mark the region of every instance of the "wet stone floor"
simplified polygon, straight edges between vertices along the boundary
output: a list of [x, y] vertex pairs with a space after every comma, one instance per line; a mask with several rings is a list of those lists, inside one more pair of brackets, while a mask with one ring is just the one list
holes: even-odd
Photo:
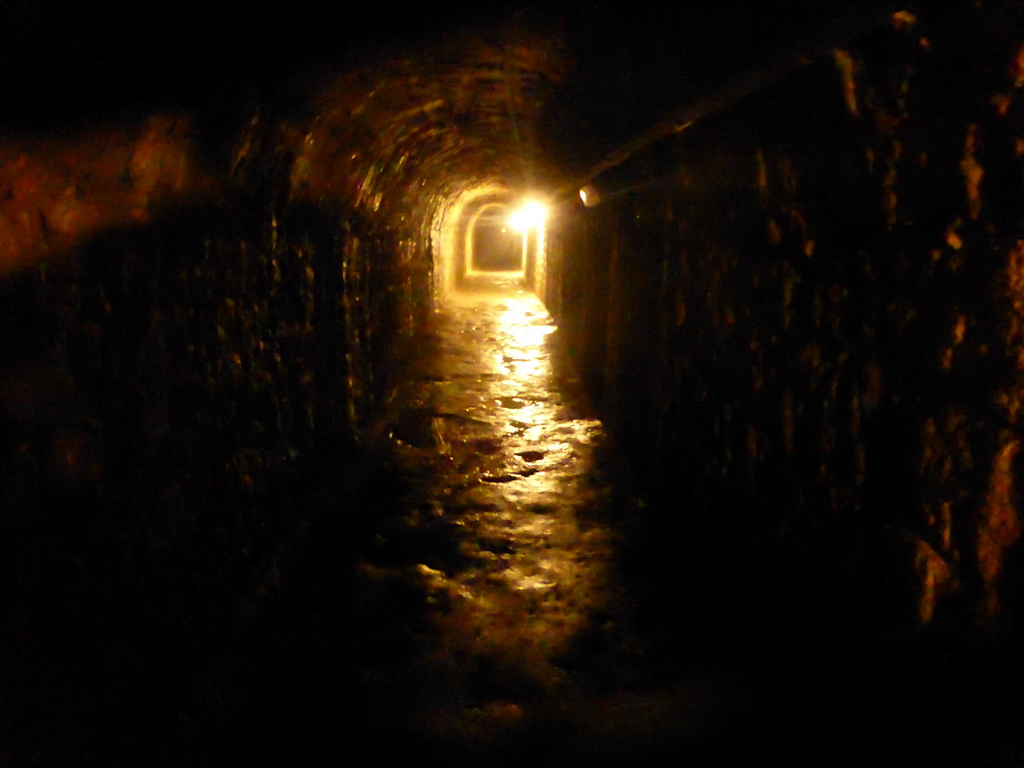
[[[718, 585], [729, 576], [705, 551], [708, 543], [658, 535], [606, 437], [560, 347], [557, 330], [538, 299], [505, 280], [451, 297], [421, 339], [386, 413], [368, 437], [361, 465], [325, 456], [302, 495], [311, 508], [308, 523], [281, 556], [274, 577], [251, 607], [238, 611], [233, 630], [212, 653], [199, 682], [181, 681], [190, 705], [160, 726], [166, 744], [141, 736], [140, 758], [94, 764], [176, 766], [560, 766], [725, 766], [767, 763], [773, 753], [800, 767], [833, 764], [839, 751], [854, 762], [940, 766], [1020, 765], [1019, 696], [994, 697], [976, 664], [950, 670], [947, 656], [871, 646], [865, 633], [843, 639], [802, 631], [809, 624], [788, 612], [771, 624], [743, 611], [761, 596], [756, 581], [728, 593]], [[968, 681], [956, 727], [948, 727], [943, 708], [958, 681]], [[109, 746], [110, 754], [130, 754], [129, 744]], [[773, 640], [772, 625], [787, 628]]]
[[435, 353], [401, 399], [408, 410], [389, 430], [406, 462], [429, 469], [423, 483], [413, 488], [406, 501], [411, 513], [393, 534], [400, 548], [403, 529], [434, 526], [444, 531], [446, 547], [422, 551], [424, 561], [410, 567], [361, 565], [366, 582], [413, 578], [428, 597], [430, 637], [417, 656], [438, 684], [438, 696], [414, 718], [423, 732], [455, 740], [513, 727], [533, 707], [573, 697], [583, 681], [573, 668], [582, 662], [581, 641], [605, 646], [618, 664], [640, 649], [616, 620], [619, 609], [614, 557], [615, 530], [607, 519], [615, 492], [596, 463], [603, 436], [601, 423], [590, 416], [575, 392], [579, 385], [570, 377], [559, 377], [552, 366], [549, 336], [555, 329], [545, 309], [533, 295], [522, 291], [500, 294], [477, 291], [454, 296], [438, 319]]
[[729, 727], [747, 704], [729, 680], [715, 679], [711, 696], [697, 679], [674, 687], [664, 677], [679, 660], [653, 662], [620, 570], [619, 543], [641, 508], [606, 444], [602, 426], [589, 409], [580, 384], [557, 351], [556, 328], [539, 299], [510, 281], [492, 281], [452, 296], [435, 319], [372, 441], [381, 464], [361, 502], [365, 508], [361, 540], [353, 547], [343, 510], [314, 525], [276, 604], [237, 637], [224, 668], [208, 685], [209, 761], [275, 762], [300, 758], [308, 764], [335, 765], [343, 754], [367, 748], [399, 765], [516, 764], [527, 758], [535, 765], [597, 765], [667, 748], [679, 740], [700, 742], [713, 729]]

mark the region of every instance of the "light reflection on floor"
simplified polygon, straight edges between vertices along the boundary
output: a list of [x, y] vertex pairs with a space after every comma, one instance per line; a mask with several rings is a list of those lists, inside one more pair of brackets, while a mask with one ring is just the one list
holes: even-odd
[[[457, 576], [478, 602], [465, 602], [437, 622], [440, 630], [455, 633], [449, 642], [486, 636], [494, 644], [504, 645], [507, 653], [522, 653], [525, 647], [541, 656], [553, 657], [563, 651], [602, 599], [605, 570], [601, 557], [580, 568], [576, 556], [580, 547], [601, 548], [609, 545], [599, 533], [585, 538], [575, 514], [575, 506], [594, 501], [579, 483], [590, 457], [582, 449], [602, 429], [597, 421], [560, 419], [563, 406], [552, 369], [547, 338], [555, 329], [548, 312], [534, 295], [525, 292], [504, 297], [481, 293], [460, 295], [448, 310], [455, 315], [471, 312], [477, 327], [488, 330], [482, 339], [465, 339], [475, 347], [486, 346], [493, 365], [487, 373], [498, 373], [504, 378], [482, 377], [481, 385], [492, 394], [466, 409], [466, 415], [504, 432], [502, 450], [489, 457], [490, 466], [481, 467], [481, 478], [501, 478], [507, 482], [489, 483], [488, 495], [501, 511], [476, 517], [471, 535], [484, 542], [503, 542], [505, 551], [497, 559], [477, 554], [480, 565]], [[553, 674], [554, 670], [522, 670], [534, 674]], [[494, 576], [496, 571], [502, 578], [479, 578], [484, 574]]]
[[448, 692], [448, 701], [423, 714], [424, 726], [432, 731], [456, 727], [471, 711], [478, 727], [482, 707], [500, 720], [519, 715], [531, 699], [571, 696], [574, 682], [565, 662], [581, 632], [593, 624], [615, 590], [611, 565], [614, 533], [595, 519], [594, 511], [606, 502], [607, 491], [593, 480], [594, 449], [603, 440], [602, 424], [586, 415], [553, 370], [550, 337], [556, 328], [542, 303], [531, 293], [506, 289], [504, 293], [476, 291], [455, 295], [436, 316], [438, 351], [419, 378], [421, 391], [411, 397], [431, 414], [434, 438], [429, 445], [401, 445], [411, 459], [432, 466], [432, 481], [409, 498], [409, 507], [432, 509], [450, 525], [463, 561], [449, 567], [421, 569], [429, 593], [441, 596], [431, 617], [434, 634], [424, 660]]

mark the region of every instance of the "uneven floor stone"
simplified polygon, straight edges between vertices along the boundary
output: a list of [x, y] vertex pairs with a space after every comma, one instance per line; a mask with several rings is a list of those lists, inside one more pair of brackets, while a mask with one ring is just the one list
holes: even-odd
[[706, 670], [666, 675], [666, 670], [687, 671], [688, 648], [677, 637], [655, 649], [649, 629], [638, 630], [637, 599], [621, 569], [620, 544], [643, 509], [558, 344], [556, 326], [539, 300], [512, 280], [483, 279], [440, 306], [368, 447], [380, 459], [375, 483], [362, 497], [364, 539], [353, 546], [351, 525], [341, 510], [312, 524], [308, 542], [267, 609], [227, 652], [228, 662], [205, 690], [204, 758], [213, 763], [246, 761], [267, 764], [301, 757], [306, 763], [336, 765], [340, 755], [373, 745], [376, 757], [405, 765], [514, 764], [527, 759], [534, 765], [590, 765], [683, 749], [693, 756], [715, 733], [720, 737], [746, 715], [750, 695], [736, 677]]

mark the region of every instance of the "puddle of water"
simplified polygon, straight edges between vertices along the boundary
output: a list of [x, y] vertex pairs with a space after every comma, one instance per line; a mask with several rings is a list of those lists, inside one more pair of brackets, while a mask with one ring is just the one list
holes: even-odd
[[547, 454], [543, 451], [537, 450], [526, 450], [517, 452], [516, 455], [528, 462], [537, 462], [544, 458]]

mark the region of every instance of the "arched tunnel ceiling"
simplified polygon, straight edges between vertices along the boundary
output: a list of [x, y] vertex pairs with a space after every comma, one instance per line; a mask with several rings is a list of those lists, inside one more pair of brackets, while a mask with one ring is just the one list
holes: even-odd
[[[686, 8], [686, 24], [668, 25], [661, 5], [641, 0], [624, 10], [577, 2], [521, 3], [499, 8], [462, 3], [323, 6], [302, 1], [262, 14], [234, 0], [214, 5], [185, 0], [147, 15], [125, 0], [106, 3], [39, 0], [0, 4], [0, 159], [0, 206], [0, 261], [12, 266], [127, 220], [142, 222], [162, 205], [216, 193], [235, 176], [255, 177], [260, 188], [288, 186], [292, 200], [335, 204], [370, 218], [384, 206], [388, 221], [430, 227], [439, 215], [452, 222], [472, 200], [495, 194], [511, 199], [530, 190], [574, 196], [581, 176], [615, 149], [740, 72], [761, 71], [779, 57], [826, 40], [820, 24], [844, 18], [863, 24], [892, 0], [841, 0], [839, 17], [803, 0], [784, 0], [758, 11], [742, 0], [697, 0]], [[51, 137], [34, 149], [22, 138], [38, 132]], [[124, 154], [139, 171], [124, 185]]]
[[386, 201], [390, 210], [398, 199], [411, 211], [428, 201], [459, 194], [480, 184], [497, 183], [521, 192], [537, 188], [572, 198], [588, 172], [625, 143], [687, 106], [717, 91], [728, 95], [730, 82], [752, 71], [765, 73], [765, 78], [828, 47], [852, 31], [869, 25], [889, 0], [846, 0], [830, 13], [796, 0], [786, 0], [758, 13], [735, 0], [696, 3], [687, 26], [666, 31], [664, 13], [641, 3], [627, 13], [573, 9], [556, 2], [548, 13], [529, 17], [513, 11], [484, 25], [456, 24], [433, 36], [426, 31], [419, 41], [369, 56], [369, 63], [350, 67], [316, 96], [316, 115], [302, 145], [293, 184], [321, 199], [348, 195], [347, 202], [374, 212]]
[[[515, 0], [506, 4], [484, 4], [453, 0], [326, 4], [305, 0], [263, 9], [235, 0], [213, 3], [188, 0], [156, 5], [117, 0], [13, 0], [0, 3], [0, 127], [36, 130], [83, 117], [94, 118], [127, 107], [146, 110], [201, 106], [208, 111], [232, 113], [245, 98], [266, 96], [266, 83], [356, 69], [360, 65], [431, 52], [433, 72], [447, 54], [449, 69], [459, 69], [484, 83], [490, 63], [473, 61], [474, 49], [451, 44], [454, 38], [497, 30], [490, 43], [516, 29], [563, 41], [572, 63], [564, 60], [557, 104], [541, 121], [544, 137], [570, 165], [586, 166], [688, 99], [698, 98], [739, 74], [764, 65], [777, 51], [791, 48], [819, 34], [824, 21], [879, 16], [902, 4], [891, 0], [839, 0], [829, 3], [789, 0], [759, 4], [743, 0], [692, 0], [668, 15], [660, 1], [638, 0], [625, 6], [565, 0]], [[551, 64], [514, 56], [523, 73], [550, 73]], [[431, 102], [426, 98], [398, 107], [399, 113]]]
[[483, 183], [497, 183], [509, 188], [549, 187], [561, 181], [557, 164], [544, 156], [538, 134], [538, 116], [564, 76], [566, 61], [559, 43], [553, 36], [502, 30], [490, 34], [472, 35], [345, 72], [315, 96], [315, 114], [298, 150], [292, 192], [310, 191], [319, 198], [334, 198], [374, 213], [383, 203], [414, 209], [426, 200], [458, 195]]

